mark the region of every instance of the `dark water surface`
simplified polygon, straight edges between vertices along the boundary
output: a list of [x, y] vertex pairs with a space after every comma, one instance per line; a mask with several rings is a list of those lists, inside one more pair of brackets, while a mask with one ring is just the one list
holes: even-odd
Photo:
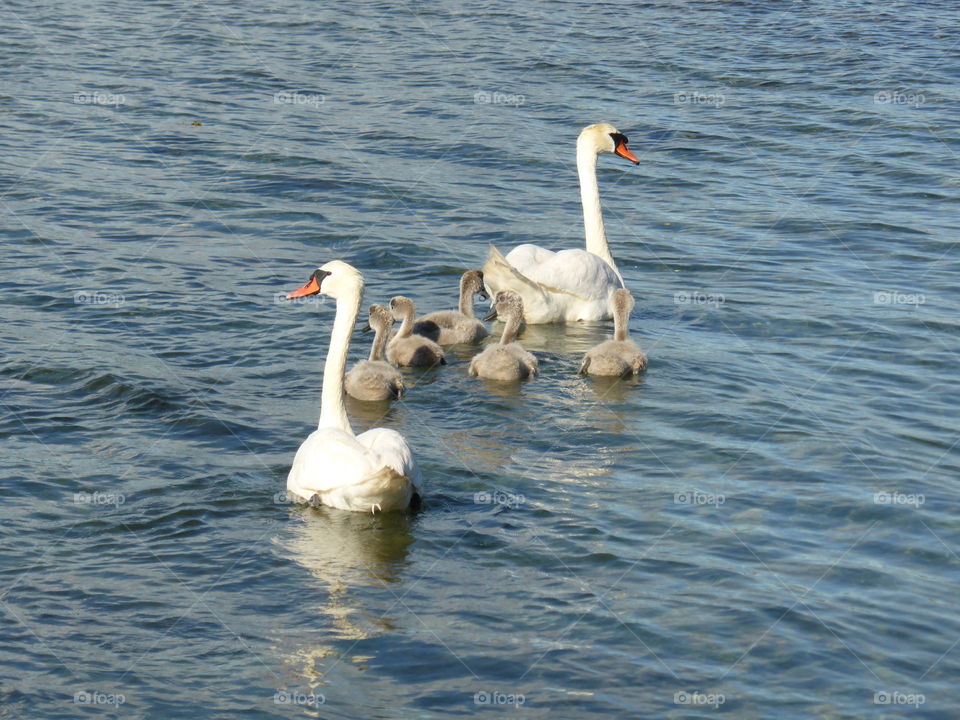
[[[957, 717], [960, 660], [958, 478], [958, 62], [956, 5], [949, 2], [783, 2], [511, 3], [451, 3], [6, 3], [3, 8], [0, 158], [3, 505], [0, 543], [0, 718], [442, 718], [471, 715], [535, 718], [790, 718]], [[427, 479], [422, 513], [375, 517], [293, 507], [281, 495], [294, 450], [315, 425], [333, 304], [278, 301], [326, 260], [344, 258], [365, 272], [368, 303], [404, 292], [426, 310], [454, 307], [458, 273], [481, 264], [491, 241], [504, 250], [525, 241], [562, 249], [583, 243], [572, 145], [581, 126], [607, 120], [629, 135], [641, 166], [601, 157], [599, 179], [612, 251], [638, 303], [630, 327], [651, 360], [642, 380], [604, 384], [575, 375], [582, 353], [609, 333], [608, 324], [528, 328], [520, 340], [541, 358], [543, 377], [518, 387], [488, 385], [465, 374], [471, 350], [457, 350], [447, 368], [409, 375], [409, 397], [389, 408], [350, 407], [356, 430], [383, 424], [407, 435]], [[367, 339], [357, 335], [352, 357], [365, 355]]]

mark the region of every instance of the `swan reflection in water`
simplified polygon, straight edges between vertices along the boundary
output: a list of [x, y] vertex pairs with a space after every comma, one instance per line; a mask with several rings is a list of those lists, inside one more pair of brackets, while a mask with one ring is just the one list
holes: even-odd
[[362, 663], [371, 657], [350, 652], [356, 642], [396, 630], [396, 626], [389, 613], [401, 591], [395, 587], [408, 564], [408, 550], [413, 541], [410, 530], [413, 514], [405, 512], [392, 512], [374, 515], [330, 509], [299, 506], [292, 510], [288, 533], [274, 540], [294, 560], [315, 578], [322, 601], [307, 610], [317, 619], [307, 627], [298, 628], [284, 644], [292, 642], [298, 645], [292, 652], [287, 648], [292, 674], [300, 679], [291, 681], [291, 686], [306, 681], [314, 691], [327, 684], [323, 676], [339, 663]]

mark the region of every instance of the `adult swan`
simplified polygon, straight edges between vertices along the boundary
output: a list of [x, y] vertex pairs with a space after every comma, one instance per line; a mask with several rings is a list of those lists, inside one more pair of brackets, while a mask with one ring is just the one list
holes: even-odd
[[572, 321], [609, 319], [610, 295], [625, 285], [609, 250], [603, 224], [596, 174], [597, 156], [610, 152], [639, 165], [639, 161], [627, 148], [628, 138], [607, 122], [584, 127], [577, 140], [577, 166], [580, 184], [586, 242], [586, 250], [571, 249], [554, 252], [532, 244], [518, 245], [505, 258], [493, 245], [482, 271], [491, 298], [501, 290], [512, 290], [522, 297], [525, 312], [524, 319], [528, 324]]
[[303, 443], [297, 452], [287, 479], [288, 492], [304, 501], [326, 505], [346, 510], [371, 512], [404, 509], [419, 499], [421, 478], [410, 448], [402, 435], [392, 429], [376, 428], [355, 436], [346, 415], [344, 400], [344, 374], [350, 338], [360, 309], [364, 285], [362, 276], [353, 266], [341, 261], [331, 261], [315, 271], [305, 286], [288, 294], [289, 299], [321, 293], [336, 299], [336, 313], [323, 375], [320, 418], [318, 427]]

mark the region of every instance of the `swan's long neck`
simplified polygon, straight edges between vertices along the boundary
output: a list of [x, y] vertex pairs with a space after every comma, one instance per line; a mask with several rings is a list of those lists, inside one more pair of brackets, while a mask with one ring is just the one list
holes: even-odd
[[614, 310], [614, 341], [624, 341], [628, 340], [628, 328], [629, 314], [626, 306], [621, 305], [617, 305]]
[[361, 305], [363, 288], [361, 284], [350, 296], [337, 298], [337, 308], [328, 352], [324, 367], [319, 428], [332, 427], [353, 433], [346, 413], [344, 395], [344, 373], [350, 340]]
[[586, 144], [578, 144], [577, 151], [577, 166], [579, 178], [585, 230], [586, 250], [605, 261], [623, 282], [609, 249], [604, 227], [598, 186], [596, 174], [597, 156], [596, 152]]
[[375, 336], [373, 341], [369, 358], [370, 361], [378, 361], [382, 359], [385, 346], [388, 339], [389, 325], [379, 324], [375, 328]]
[[505, 326], [501, 338], [500, 343], [504, 345], [511, 343], [515, 340], [520, 328], [522, 317], [522, 313], [511, 312], [505, 319]]
[[473, 301], [473, 294], [469, 287], [466, 278], [462, 278], [460, 286], [459, 312], [469, 318], [474, 318]]

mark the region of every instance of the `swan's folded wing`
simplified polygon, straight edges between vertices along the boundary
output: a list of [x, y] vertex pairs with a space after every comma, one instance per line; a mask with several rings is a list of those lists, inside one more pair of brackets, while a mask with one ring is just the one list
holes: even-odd
[[556, 254], [554, 252], [533, 244], [521, 244], [510, 251], [505, 258], [507, 262], [521, 273], [526, 274], [528, 270], [551, 259]]
[[386, 428], [374, 428], [356, 436], [356, 441], [368, 450], [372, 457], [377, 458], [374, 462], [379, 468], [388, 467], [394, 470], [403, 476], [409, 478], [415, 490], [420, 493], [422, 479], [411, 449], [403, 436], [394, 430]]
[[623, 285], [620, 277], [603, 259], [585, 250], [569, 249], [554, 253], [544, 262], [522, 273], [510, 265], [495, 247], [491, 246], [487, 261], [483, 267], [484, 281], [492, 298], [498, 290], [508, 289], [517, 292], [523, 300], [526, 322], [550, 322], [566, 320], [595, 320], [610, 318], [609, 297], [611, 292]]
[[487, 260], [482, 269], [485, 284], [492, 303], [497, 291], [510, 289], [518, 293], [523, 301], [525, 316], [549, 312], [549, 299], [544, 288], [524, 275], [511, 265], [495, 246], [491, 245]]
[[529, 280], [555, 292], [565, 292], [584, 300], [598, 300], [606, 302], [610, 292], [622, 285], [617, 275], [603, 259], [584, 250], [576, 249], [568, 249], [556, 253], [545, 262], [531, 269], [526, 275]]

